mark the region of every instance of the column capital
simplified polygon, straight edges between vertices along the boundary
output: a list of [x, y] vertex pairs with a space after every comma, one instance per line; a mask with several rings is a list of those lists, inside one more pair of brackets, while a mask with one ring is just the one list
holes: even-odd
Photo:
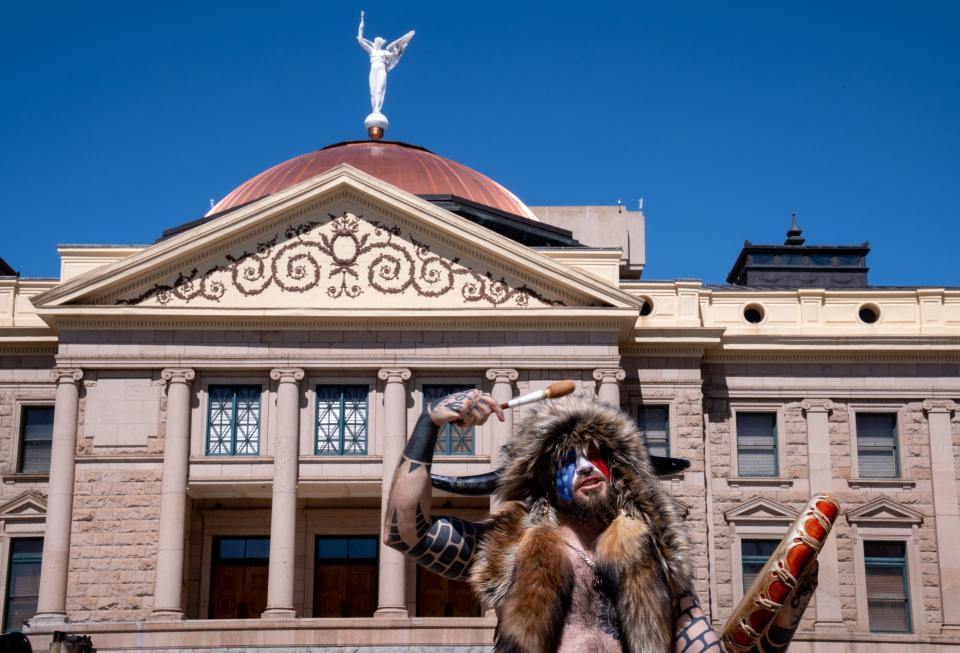
[[517, 380], [519, 376], [518, 370], [506, 368], [492, 368], [485, 371], [485, 376], [488, 380], [496, 382], [513, 382]]
[[51, 370], [51, 380], [57, 383], [66, 383], [77, 384], [83, 377], [83, 370], [79, 368], [62, 368], [58, 367]]
[[928, 413], [943, 413], [950, 414], [958, 409], [958, 405], [950, 399], [934, 399], [932, 400], [923, 400], [922, 405], [923, 409]]
[[189, 384], [195, 377], [195, 370], [188, 368], [166, 368], [161, 371], [161, 379], [168, 383], [176, 383]]
[[830, 399], [824, 398], [812, 398], [808, 399], [805, 399], [800, 402], [801, 409], [809, 413], [828, 413], [835, 409], [836, 405]]
[[275, 368], [270, 371], [270, 378], [281, 383], [289, 382], [290, 383], [296, 383], [304, 379], [305, 373], [303, 369], [299, 368]]
[[593, 370], [593, 376], [594, 380], [603, 383], [616, 383], [621, 382], [626, 378], [626, 374], [625, 370], [618, 368], [601, 368]]
[[412, 375], [411, 369], [406, 368], [383, 368], [378, 371], [378, 378], [389, 383], [401, 383], [410, 379]]

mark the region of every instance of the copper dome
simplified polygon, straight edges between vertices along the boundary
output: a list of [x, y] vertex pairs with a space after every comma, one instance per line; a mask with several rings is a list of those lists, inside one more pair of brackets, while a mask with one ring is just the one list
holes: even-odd
[[512, 214], [536, 220], [536, 216], [512, 193], [483, 174], [456, 162], [437, 155], [421, 147], [390, 141], [354, 141], [340, 143], [290, 159], [259, 174], [237, 187], [212, 208], [208, 215], [225, 211], [287, 188], [324, 172], [340, 164], [345, 163], [416, 195], [452, 195]]

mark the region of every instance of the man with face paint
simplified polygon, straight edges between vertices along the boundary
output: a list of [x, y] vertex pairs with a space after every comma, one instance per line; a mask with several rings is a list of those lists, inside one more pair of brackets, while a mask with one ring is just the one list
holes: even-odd
[[[721, 653], [720, 637], [703, 613], [693, 590], [689, 543], [672, 499], [663, 491], [652, 470], [650, 458], [632, 420], [620, 410], [583, 395], [547, 401], [530, 411], [501, 453], [502, 464], [496, 490], [502, 508], [487, 521], [476, 523], [453, 517], [431, 515], [431, 462], [439, 428], [446, 424], [483, 425], [493, 414], [503, 421], [503, 412], [492, 397], [474, 389], [449, 395], [428, 408], [415, 427], [395, 473], [385, 516], [383, 541], [444, 577], [470, 581], [481, 599], [496, 610], [499, 620], [493, 649], [498, 652], [529, 653]], [[778, 633], [786, 648], [816, 584], [808, 577], [785, 616], [792, 626]]]

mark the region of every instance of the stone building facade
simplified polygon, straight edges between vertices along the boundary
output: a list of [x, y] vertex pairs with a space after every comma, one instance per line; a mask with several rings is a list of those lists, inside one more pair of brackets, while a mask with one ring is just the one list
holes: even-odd
[[[683, 510], [696, 550], [696, 588], [717, 627], [731, 614], [763, 550], [782, 536], [813, 491], [831, 491], [841, 502], [842, 515], [820, 559], [820, 587], [796, 637], [795, 651], [960, 651], [960, 388], [960, 290], [937, 288], [770, 288], [643, 280], [643, 215], [610, 207], [528, 207], [488, 179], [479, 186], [440, 173], [434, 155], [386, 142], [375, 146], [403, 157], [402, 173], [379, 170], [361, 153], [298, 176], [279, 173], [237, 189], [241, 199], [144, 247], [61, 246], [62, 274], [52, 281], [0, 276], [0, 611], [10, 628], [28, 611], [33, 645], [44, 646], [54, 629], [90, 634], [99, 650], [278, 649], [351, 650], [388, 645], [403, 650], [486, 651], [496, 622], [458, 586], [426, 575], [378, 541], [385, 491], [409, 430], [430, 397], [457, 386], [478, 387], [503, 400], [568, 378], [642, 420], [651, 446], [691, 461], [688, 470], [662, 479]], [[513, 425], [508, 421], [444, 435], [434, 471], [460, 475], [488, 471]], [[436, 509], [479, 520], [489, 513], [490, 502], [435, 493]]]

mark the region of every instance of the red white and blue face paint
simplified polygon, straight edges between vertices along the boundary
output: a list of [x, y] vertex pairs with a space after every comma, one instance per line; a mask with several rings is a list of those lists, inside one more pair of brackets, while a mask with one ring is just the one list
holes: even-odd
[[611, 475], [607, 464], [599, 449], [595, 445], [591, 445], [585, 455], [574, 449], [570, 449], [562, 455], [557, 464], [555, 472], [555, 484], [558, 497], [566, 501], [572, 501], [574, 492], [575, 479], [578, 475], [585, 478], [597, 474], [602, 475], [609, 483]]

